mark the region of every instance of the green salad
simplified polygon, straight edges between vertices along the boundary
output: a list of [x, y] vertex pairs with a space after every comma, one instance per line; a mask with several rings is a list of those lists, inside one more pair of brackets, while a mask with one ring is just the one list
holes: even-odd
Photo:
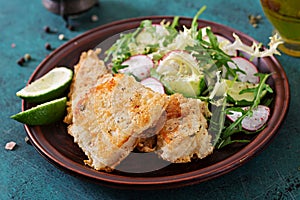
[[266, 125], [270, 112], [269, 106], [272, 100], [272, 88], [266, 83], [271, 74], [260, 73], [257, 68], [252, 62], [253, 59], [278, 54], [277, 46], [282, 43], [281, 39], [276, 35], [270, 38], [269, 48], [261, 49], [262, 44], [255, 43], [251, 46], [245, 45], [236, 33], [233, 33], [234, 42], [213, 32], [211, 27], [202, 27], [197, 20], [206, 7], [202, 7], [194, 17], [190, 27], [180, 26], [178, 17], [174, 17], [172, 22], [163, 21], [159, 24], [154, 24], [149, 20], [142, 21], [139, 27], [130, 33], [121, 34], [119, 39], [106, 51], [105, 61], [110, 63], [113, 72], [130, 74], [143, 84], [158, 92], [169, 94], [180, 93], [188, 98], [195, 98], [208, 102], [212, 115], [209, 119], [209, 132], [213, 137], [214, 148], [220, 148], [236, 142], [250, 142], [244, 136], [260, 132]]

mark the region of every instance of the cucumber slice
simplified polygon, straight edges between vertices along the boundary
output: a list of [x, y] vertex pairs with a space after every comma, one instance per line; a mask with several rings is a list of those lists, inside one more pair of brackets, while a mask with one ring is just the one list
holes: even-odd
[[188, 97], [195, 98], [199, 96], [205, 87], [205, 85], [204, 76], [199, 76], [197, 77], [187, 77], [179, 78], [175, 80], [174, 79], [162, 78], [162, 82], [168, 94], [180, 93], [181, 94], [186, 97]]
[[[251, 83], [245, 82], [239, 82], [231, 80], [225, 80], [227, 87], [227, 91], [228, 101], [233, 103], [237, 105], [251, 105], [254, 100], [255, 96], [256, 95], [252, 92], [251, 91], [247, 92], [244, 90], [254, 88], [258, 86], [258, 84]], [[262, 94], [260, 98], [262, 98], [267, 92], [265, 89]]]
[[204, 89], [206, 85], [204, 80], [204, 76], [202, 72], [199, 68], [197, 60], [190, 54], [185, 51], [174, 50], [170, 52], [166, 55], [164, 57], [160, 62], [155, 72], [160, 75], [160, 80], [163, 84], [168, 94], [181, 93], [186, 97], [190, 97], [194, 98], [200, 95]]

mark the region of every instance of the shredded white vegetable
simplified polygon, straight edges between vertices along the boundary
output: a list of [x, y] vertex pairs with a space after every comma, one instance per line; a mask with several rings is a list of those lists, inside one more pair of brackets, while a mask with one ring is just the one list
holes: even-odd
[[254, 57], [264, 57], [271, 56], [274, 54], [280, 55], [280, 53], [277, 49], [278, 45], [282, 44], [283, 42], [282, 38], [277, 34], [274, 35], [270, 37], [270, 41], [268, 45], [270, 49], [266, 49], [262, 51], [260, 49], [262, 45], [261, 43], [256, 44], [258, 43], [253, 42], [252, 46], [248, 46], [246, 45], [242, 42], [237, 34], [233, 33], [233, 38], [234, 36], [235, 40], [232, 44], [226, 46], [224, 50], [228, 51], [233, 50], [240, 50], [245, 52], [249, 54]]
[[186, 46], [193, 46], [197, 44], [197, 42], [192, 36], [192, 30], [187, 28], [184, 25], [183, 28], [184, 30], [179, 32], [179, 33], [174, 40], [174, 42], [170, 43], [167, 47], [168, 50], [184, 50]]

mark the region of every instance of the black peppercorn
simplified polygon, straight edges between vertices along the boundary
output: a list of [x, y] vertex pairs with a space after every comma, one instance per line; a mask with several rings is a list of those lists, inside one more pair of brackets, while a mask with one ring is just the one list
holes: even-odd
[[24, 57], [21, 57], [17, 62], [18, 65], [23, 66], [23, 65], [25, 62], [25, 61]]
[[45, 26], [44, 29], [44, 30], [46, 33], [50, 33], [51, 31], [51, 30], [49, 26]]
[[51, 43], [46, 43], [45, 45], [45, 49], [48, 50], [52, 50], [52, 48], [50, 44]]
[[74, 26], [70, 25], [67, 25], [67, 27], [70, 31], [74, 31], [75, 30]]

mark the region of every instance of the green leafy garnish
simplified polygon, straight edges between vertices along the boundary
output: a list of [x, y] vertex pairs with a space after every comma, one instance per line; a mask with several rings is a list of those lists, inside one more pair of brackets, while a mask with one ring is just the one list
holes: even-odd
[[[220, 138], [219, 139], [217, 146], [217, 148], [221, 148], [234, 142], [231, 140], [231, 136], [236, 133], [241, 132], [243, 132], [242, 125], [242, 120], [248, 116], [251, 116], [254, 109], [260, 104], [261, 100], [262, 93], [266, 90], [270, 92], [271, 93], [273, 92], [269, 85], [266, 82], [268, 78], [271, 74], [264, 74], [258, 73], [260, 74], [256, 74], [260, 77], [260, 82], [257, 87], [253, 89], [253, 92], [255, 97], [253, 103], [248, 110], [243, 110], [239, 108], [230, 108], [229, 111], [231, 110], [240, 111], [242, 114], [236, 121], [232, 122], [229, 126], [225, 127]], [[224, 113], [226, 112], [224, 109]]]
[[[178, 82], [181, 86], [179, 92], [187, 97], [197, 98], [203, 101], [207, 101], [210, 105], [213, 114], [209, 119], [209, 132], [213, 137], [213, 145], [218, 149], [234, 143], [245, 143], [250, 142], [245, 135], [254, 134], [262, 130], [264, 126], [258, 130], [252, 131], [246, 131], [242, 126], [243, 119], [252, 116], [254, 109], [262, 103], [267, 106], [272, 102], [272, 98], [264, 98], [266, 93], [273, 93], [272, 89], [266, 82], [270, 74], [256, 73], [259, 78], [260, 82], [252, 87], [250, 87], [251, 83], [247, 83], [248, 87], [238, 90], [240, 92], [230, 93], [224, 82], [229, 81], [238, 82], [238, 73], [246, 74], [246, 72], [240, 69], [233, 61], [227, 50], [242, 50], [246, 52], [251, 52], [250, 56], [257, 55], [259, 57], [278, 53], [274, 48], [280, 43], [280, 39], [274, 36], [269, 46], [273, 48], [260, 53], [260, 46], [255, 44], [250, 47], [244, 44], [234, 32], [233, 35], [235, 39], [234, 44], [230, 44], [224, 49], [220, 44], [217, 37], [210, 27], [199, 29], [198, 18], [205, 10], [207, 6], [203, 6], [196, 14], [193, 19], [190, 28], [184, 27], [179, 27], [179, 17], [175, 17], [171, 23], [164, 20], [158, 25], [149, 20], [142, 21], [139, 27], [132, 32], [120, 35], [120, 39], [105, 52], [106, 54], [105, 62], [110, 60], [112, 65], [112, 71], [117, 74], [120, 69], [129, 67], [121, 64], [126, 60], [135, 55], [140, 54], [144, 54], [151, 58], [154, 63], [155, 67], [150, 70], [150, 76], [155, 78], [160, 81], [163, 85], [167, 94], [172, 94], [178, 91], [172, 90], [174, 83]], [[196, 60], [196, 64], [191, 68], [189, 62], [179, 56], [176, 57], [177, 64], [168, 63], [164, 72], [160, 71], [158, 66], [169, 52], [173, 51], [187, 52]], [[242, 113], [240, 117], [233, 122], [229, 121], [225, 116], [234, 110]], [[202, 73], [190, 73], [194, 76], [202, 76], [201, 82], [194, 81], [199, 79], [189, 79], [190, 74], [184, 73], [182, 69], [189, 69], [188, 72], [192, 69]], [[191, 87], [196, 95], [187, 96], [186, 93]], [[243, 110], [240, 106], [248, 105], [249, 109]], [[250, 94], [251, 98], [246, 98], [242, 94]], [[235, 68], [230, 67], [228, 63], [234, 63]], [[174, 79], [166, 79], [167, 75]], [[193, 87], [194, 83], [197, 83], [197, 87]], [[235, 135], [242, 136], [236, 139]], [[170, 69], [168, 73], [164, 73]]]

